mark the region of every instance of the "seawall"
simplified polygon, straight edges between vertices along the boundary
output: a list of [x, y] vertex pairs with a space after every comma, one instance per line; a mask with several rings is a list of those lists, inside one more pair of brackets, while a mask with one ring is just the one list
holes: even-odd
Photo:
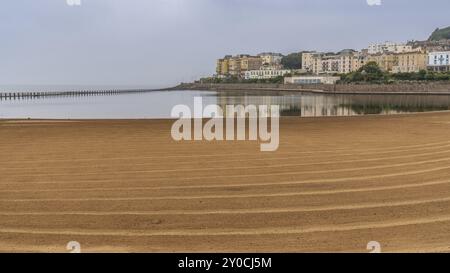
[[204, 90], [225, 91], [229, 91], [233, 90], [238, 91], [244, 90], [269, 91], [295, 91], [306, 92], [342, 94], [446, 94], [450, 95], [450, 82], [434, 82], [432, 83], [406, 83], [384, 84], [346, 84], [324, 85], [326, 84], [310, 85], [282, 84], [246, 84], [242, 83], [236, 84], [217, 84], [195, 83], [183, 83], [173, 89], [181, 90]]

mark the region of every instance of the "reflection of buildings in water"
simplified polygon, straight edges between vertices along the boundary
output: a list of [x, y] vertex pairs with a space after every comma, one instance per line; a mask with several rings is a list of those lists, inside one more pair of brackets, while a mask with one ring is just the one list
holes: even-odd
[[234, 95], [228, 94], [218, 94], [217, 102], [224, 110], [226, 105], [279, 105], [280, 109], [281, 115], [286, 116], [318, 117], [325, 116], [352, 116], [364, 114], [394, 114], [410, 112], [417, 112], [437, 110], [445, 110], [449, 109], [450, 103], [450, 96], [428, 95], [330, 95], [306, 93], [282, 94], [274, 92], [269, 94], [253, 93], [242, 96], [242, 93]]
[[369, 113], [376, 114], [393, 114], [413, 112], [435, 111], [440, 110], [448, 110], [450, 105], [450, 96], [442, 95], [355, 95], [347, 97], [351, 98], [351, 107], [357, 110], [358, 114], [365, 114]]
[[227, 105], [258, 105], [280, 105], [280, 112], [282, 116], [297, 116], [308, 117], [331, 116], [342, 116], [357, 115], [356, 112], [352, 111], [350, 107], [346, 106], [345, 97], [341, 97], [325, 95], [309, 94], [302, 94], [298, 93], [298, 94], [267, 96], [229, 96], [219, 95], [217, 99], [217, 104], [221, 106], [221, 108], [225, 110]]
[[233, 106], [241, 105], [245, 106], [252, 105], [258, 106], [263, 105], [267, 105], [270, 112], [270, 105], [278, 105], [281, 113], [288, 112], [294, 108], [296, 104], [296, 100], [300, 100], [300, 97], [296, 96], [220, 96], [220, 94], [217, 98], [217, 103], [223, 110], [226, 115], [226, 106], [229, 105], [235, 105]]
[[302, 117], [310, 117], [333, 116], [351, 116], [357, 114], [349, 107], [345, 105], [347, 105], [345, 97], [325, 95], [319, 95], [314, 94], [310, 95], [305, 95], [301, 101]]

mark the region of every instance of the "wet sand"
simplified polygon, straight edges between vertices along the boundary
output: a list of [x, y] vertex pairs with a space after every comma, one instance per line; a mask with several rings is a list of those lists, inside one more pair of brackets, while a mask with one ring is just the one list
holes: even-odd
[[0, 121], [0, 252], [67, 252], [66, 246], [69, 241], [79, 241], [83, 252], [348, 252], [367, 252], [368, 241], [379, 241], [383, 252], [450, 252], [450, 112], [412, 115], [304, 119], [283, 117], [280, 126], [280, 147], [277, 152], [261, 153], [258, 142], [174, 142], [170, 135], [171, 121], [157, 120], [115, 121]]

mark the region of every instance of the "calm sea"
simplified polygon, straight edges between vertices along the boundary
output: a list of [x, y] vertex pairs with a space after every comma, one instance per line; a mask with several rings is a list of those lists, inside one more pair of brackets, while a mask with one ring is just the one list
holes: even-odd
[[144, 93], [83, 96], [68, 96], [37, 98], [12, 99], [0, 100], [0, 119], [22, 118], [63, 119], [115, 119], [170, 118], [172, 107], [178, 104], [184, 104], [193, 107], [194, 97], [202, 97], [204, 105], [210, 104], [225, 105], [280, 105], [281, 115], [286, 116], [316, 117], [323, 116], [350, 116], [370, 114], [395, 114], [413, 112], [437, 111], [450, 109], [450, 96], [420, 95], [328, 95], [292, 92], [267, 92], [235, 91], [223, 92], [193, 91], [159, 91]]

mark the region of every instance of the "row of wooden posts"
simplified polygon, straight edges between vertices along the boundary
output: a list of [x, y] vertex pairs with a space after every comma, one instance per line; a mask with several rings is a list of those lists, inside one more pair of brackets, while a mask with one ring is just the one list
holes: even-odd
[[5, 99], [28, 98], [47, 97], [60, 96], [78, 96], [101, 95], [108, 95], [124, 93], [132, 93], [147, 92], [152, 91], [147, 89], [133, 89], [131, 90], [91, 90], [69, 91], [48, 91], [26, 92], [0, 92], [0, 99]]

